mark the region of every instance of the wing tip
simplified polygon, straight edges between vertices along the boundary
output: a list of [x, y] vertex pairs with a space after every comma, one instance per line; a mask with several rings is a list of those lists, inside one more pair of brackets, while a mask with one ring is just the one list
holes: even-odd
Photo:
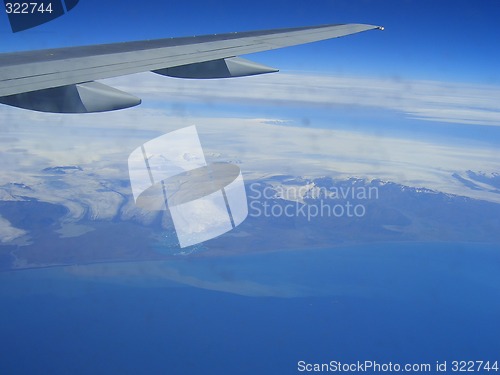
[[[359, 32], [373, 30], [385, 30], [384, 26], [371, 24], [359, 23], [348, 23], [346, 24], [341, 24], [340, 26], [344, 26], [354, 28], [358, 31], [355, 32]], [[329, 25], [332, 26], [338, 26], [340, 25]]]
[[367, 27], [368, 29], [369, 30], [374, 29], [383, 31], [385, 29], [384, 26], [369, 24], [358, 24], [356, 25]]

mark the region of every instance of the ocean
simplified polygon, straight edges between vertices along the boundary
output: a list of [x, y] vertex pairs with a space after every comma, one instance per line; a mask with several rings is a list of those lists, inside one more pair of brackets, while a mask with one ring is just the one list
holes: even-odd
[[500, 361], [500, 250], [499, 245], [455, 243], [391, 243], [286, 252], [258, 253], [227, 257], [176, 257], [173, 261], [103, 264], [4, 272], [0, 273], [0, 374], [295, 374], [307, 372], [305, 365], [372, 361], [381, 364], [432, 364], [447, 362], [447, 370], [451, 369], [452, 361]]

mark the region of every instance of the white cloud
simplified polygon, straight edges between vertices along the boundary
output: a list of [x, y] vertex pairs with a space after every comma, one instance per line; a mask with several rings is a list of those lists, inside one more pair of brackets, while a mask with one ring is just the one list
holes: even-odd
[[411, 118], [432, 121], [491, 126], [500, 126], [500, 87], [493, 86], [432, 81], [414, 81], [410, 80], [352, 77], [325, 76], [305, 74], [289, 74], [281, 73], [255, 77], [224, 80], [187, 80], [167, 78], [148, 73], [144, 73], [129, 77], [122, 77], [106, 81], [110, 84], [140, 96], [147, 100], [161, 100], [166, 102], [193, 101], [201, 101], [211, 103], [218, 101], [247, 103], [251, 101], [270, 104], [280, 104], [294, 106], [302, 105], [343, 106], [360, 106], [399, 111]]
[[[500, 171], [500, 161], [497, 148], [480, 144], [461, 145], [373, 135], [360, 132], [291, 127], [289, 118], [269, 118], [214, 117], [189, 114], [190, 101], [210, 100], [216, 105], [229, 101], [266, 103], [270, 100], [297, 107], [311, 105], [361, 105], [402, 111], [414, 117], [464, 123], [500, 125], [500, 89], [493, 87], [434, 82], [408, 82], [392, 80], [281, 74], [243, 79], [198, 81], [171, 79], [146, 73], [107, 81], [108, 83], [146, 98], [144, 105], [129, 110], [89, 115], [69, 115], [43, 114], [2, 106], [0, 113], [4, 142], [0, 142], [0, 160], [3, 164], [0, 185], [12, 182], [24, 183], [34, 189], [33, 196], [46, 202], [62, 203], [69, 209], [71, 218], [77, 218], [87, 213], [97, 218], [109, 219], [117, 215], [120, 205], [125, 204], [125, 216], [141, 215], [123, 198], [131, 193], [126, 185], [116, 192], [102, 192], [100, 182], [118, 179], [128, 180], [127, 160], [130, 152], [148, 140], [182, 127], [197, 125], [205, 153], [210, 160], [238, 162], [246, 178], [258, 178], [269, 175], [284, 174], [315, 177], [320, 176], [374, 178], [492, 201], [500, 203], [500, 195], [492, 191], [470, 189], [453, 177], [453, 173], [463, 174], [468, 170], [492, 173]], [[46, 174], [40, 173], [43, 168], [58, 165], [83, 165], [85, 173], [60, 177], [68, 186], [55, 188], [48, 184]], [[171, 101], [185, 101], [187, 112], [172, 110]], [[148, 101], [154, 101], [158, 109], [148, 108]]]
[[[208, 161], [225, 161], [238, 162], [246, 178], [260, 178], [268, 175], [285, 174], [314, 177], [326, 175], [341, 178], [357, 177], [370, 179], [377, 178], [411, 186], [424, 187], [450, 193], [499, 202], [499, 194], [490, 191], [470, 189], [452, 177], [453, 173], [463, 174], [468, 170], [492, 173], [500, 171], [500, 161], [497, 148], [478, 145], [465, 146], [373, 135], [356, 132], [268, 125], [273, 121], [281, 119], [257, 118], [252, 119], [205, 117], [173, 117], [164, 111], [139, 108], [133, 112], [143, 120], [134, 126], [135, 131], [131, 133], [126, 129], [134, 125], [120, 122], [130, 113], [126, 111], [114, 113], [112, 122], [107, 116], [93, 117], [90, 128], [85, 131], [79, 129], [79, 137], [71, 139], [64, 131], [48, 140], [48, 144], [66, 143], [70, 149], [63, 153], [55, 152], [52, 147], [39, 147], [23, 157], [29, 160], [25, 163], [41, 170], [43, 166], [77, 164], [84, 166], [85, 172], [61, 177], [68, 186], [54, 189], [46, 181], [46, 174], [35, 174], [26, 167], [24, 171], [4, 170], [0, 178], [3, 183], [19, 182], [33, 187], [36, 198], [55, 203], [64, 200], [73, 217], [81, 217], [86, 211], [95, 217], [110, 218], [117, 214], [117, 207], [124, 203], [120, 194], [132, 193], [125, 186], [118, 193], [111, 192], [95, 194], [102, 186], [99, 182], [117, 179], [128, 180], [127, 160], [130, 152], [146, 140], [184, 126], [196, 124]], [[83, 129], [85, 120], [84, 116], [71, 118], [65, 127]], [[117, 129], [105, 138], [96, 136], [94, 129], [112, 127]], [[32, 140], [27, 133], [20, 145], [29, 149]], [[78, 207], [75, 202], [83, 203], [87, 208]]]
[[27, 232], [21, 229], [12, 226], [10, 222], [4, 218], [0, 216], [0, 242], [3, 243], [8, 243], [13, 241], [27, 234]]

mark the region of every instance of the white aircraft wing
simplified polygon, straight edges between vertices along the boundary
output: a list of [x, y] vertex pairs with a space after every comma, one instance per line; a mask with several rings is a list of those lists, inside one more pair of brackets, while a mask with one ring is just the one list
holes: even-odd
[[0, 54], [0, 103], [46, 112], [73, 113], [98, 112], [126, 108], [141, 103], [139, 98], [94, 81], [97, 80], [147, 71], [169, 76], [184, 78], [226, 78], [259, 74], [278, 71], [272, 68], [237, 57], [241, 55], [329, 39], [374, 29], [383, 29], [378, 26], [362, 24], [341, 24], [318, 26], [222, 34], [84, 46]]

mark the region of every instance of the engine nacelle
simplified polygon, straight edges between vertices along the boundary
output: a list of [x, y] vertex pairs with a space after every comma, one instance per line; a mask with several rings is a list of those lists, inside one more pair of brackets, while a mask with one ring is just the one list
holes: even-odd
[[229, 78], [255, 75], [269, 73], [277, 72], [277, 69], [237, 57], [228, 58], [215, 60], [178, 66], [153, 71], [153, 72], [161, 75], [179, 78], [200, 79]]
[[88, 113], [109, 111], [127, 108], [137, 105], [141, 103], [140, 99], [132, 95], [97, 82], [85, 82], [87, 83], [76, 84], [23, 93], [9, 96], [0, 97], [0, 103], [26, 109], [44, 112], [61, 113]]

